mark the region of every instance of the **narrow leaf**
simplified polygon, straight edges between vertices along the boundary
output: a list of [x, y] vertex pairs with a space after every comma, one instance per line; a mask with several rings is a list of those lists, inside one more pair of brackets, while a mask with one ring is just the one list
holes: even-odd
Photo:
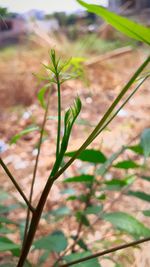
[[94, 176], [92, 175], [79, 175], [81, 176], [76, 176], [69, 178], [65, 179], [64, 181], [65, 183], [68, 182], [66, 183], [76, 182], [74, 183], [79, 182], [85, 182], [83, 183], [88, 182], [93, 182], [94, 178]]
[[146, 181], [150, 182], [150, 176], [140, 176], [140, 178]]
[[83, 222], [81, 223], [88, 227], [90, 226], [89, 220], [87, 218], [83, 213], [84, 212], [79, 211], [77, 212], [76, 213], [76, 217], [78, 222]]
[[124, 231], [129, 234], [135, 237], [135, 236], [138, 237], [144, 236], [145, 237], [149, 235], [150, 235], [150, 229], [145, 226], [140, 222], [132, 216], [126, 213], [120, 212], [115, 212], [111, 213], [107, 213], [103, 215], [103, 219], [110, 222], [116, 228], [120, 230]]
[[70, 210], [67, 206], [64, 206], [60, 207], [57, 209], [51, 211], [50, 214], [52, 214], [54, 216], [64, 216], [69, 215], [71, 211]]
[[95, 214], [95, 215], [100, 213], [102, 211], [103, 207], [101, 204], [101, 206], [93, 205], [94, 206], [89, 206], [85, 211], [84, 213], [87, 215], [90, 214]]
[[123, 153], [125, 149], [125, 147], [122, 148], [117, 151], [117, 152], [112, 154], [100, 167], [99, 169], [98, 167], [96, 173], [99, 175], [104, 176], [104, 175], [111, 166], [114, 161], [119, 157], [119, 155]]
[[145, 193], [141, 191], [134, 191], [130, 190], [130, 192], [129, 190], [127, 194], [131, 196], [133, 196], [145, 201], [150, 202], [150, 195]]
[[143, 211], [142, 211], [145, 216], [150, 217], [150, 210], [145, 210]]
[[127, 147], [127, 149], [131, 150], [137, 154], [142, 155], [143, 155], [144, 152], [142, 147], [139, 143], [138, 145], [130, 146]]
[[[99, 163], [104, 163], [106, 160], [106, 158], [104, 154], [100, 151], [99, 151], [92, 149], [87, 149], [83, 151], [82, 151], [78, 157], [76, 158], [79, 159], [82, 161], [98, 164]], [[71, 151], [73, 152], [67, 152], [65, 155], [69, 157], [73, 157], [75, 155], [76, 151]]]
[[84, 239], [79, 239], [77, 242], [77, 243], [79, 246], [81, 248], [86, 251], [88, 251], [88, 247], [87, 246], [83, 240]]
[[113, 179], [109, 181], [105, 181], [104, 184], [105, 184], [108, 186], [104, 189], [109, 190], [120, 190], [120, 189], [133, 183], [134, 179], [134, 177], [132, 176], [130, 176], [126, 178], [121, 180], [122, 179]]
[[125, 161], [123, 161], [116, 163], [118, 164], [113, 165], [113, 167], [121, 169], [133, 169], [141, 166], [138, 165], [138, 164], [133, 161], [129, 160]]
[[145, 158], [149, 157], [150, 155], [150, 128], [148, 128], [144, 130], [141, 136], [141, 145], [144, 151], [144, 154]]
[[37, 126], [30, 126], [28, 127], [14, 136], [13, 136], [11, 140], [11, 144], [13, 144], [17, 142], [21, 137], [30, 133], [34, 131], [38, 131], [39, 129], [39, 127]]
[[77, 0], [80, 4], [86, 8], [87, 8], [88, 11], [94, 13], [99, 16], [100, 16], [115, 28], [123, 33], [128, 36], [132, 38], [146, 43], [150, 45], [150, 30], [142, 25], [141, 25], [126, 18], [118, 15], [110, 11], [103, 7], [98, 5], [88, 4], [80, 0]]
[[16, 225], [17, 223], [5, 217], [0, 217], [0, 223], [11, 224], [12, 224]]
[[14, 256], [18, 257], [20, 253], [20, 246], [16, 244], [6, 237], [1, 236], [0, 239], [0, 251], [2, 252], [6, 251], [10, 251]]
[[38, 93], [38, 96], [37, 96], [40, 103], [43, 108], [47, 107], [46, 106], [44, 98], [46, 93], [48, 89], [48, 88], [49, 87], [45, 86], [41, 88]]
[[19, 247], [20, 246], [12, 243], [5, 243], [0, 241], [0, 251], [2, 252], [7, 251], [11, 251], [15, 249], [18, 249]]

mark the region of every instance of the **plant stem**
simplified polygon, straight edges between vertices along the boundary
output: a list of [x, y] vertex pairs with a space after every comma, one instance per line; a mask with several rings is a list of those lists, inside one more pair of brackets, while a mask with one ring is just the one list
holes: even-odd
[[148, 238], [145, 238], [135, 241], [129, 243], [114, 247], [110, 249], [105, 250], [101, 252], [96, 253], [92, 255], [82, 258], [78, 260], [72, 261], [72, 262], [61, 265], [59, 266], [62, 267], [66, 267], [71, 266], [78, 263], [84, 262], [91, 259], [106, 255], [111, 253], [120, 250], [130, 247], [138, 245], [143, 243], [146, 242], [150, 241], [150, 237], [146, 237]]
[[[49, 107], [50, 94], [50, 90], [49, 88], [48, 97], [47, 103], [44, 115], [44, 118], [42, 124], [40, 135], [38, 147], [38, 151], [35, 162], [35, 166], [34, 166], [32, 182], [30, 192], [29, 201], [31, 205], [32, 203], [33, 192], [35, 181], [37, 170], [38, 164], [41, 148], [43, 136], [46, 122], [47, 118], [48, 111]], [[24, 244], [27, 234], [29, 225], [30, 215], [30, 210], [28, 207], [27, 214], [25, 227], [23, 243]]]
[[72, 158], [67, 162], [65, 166], [60, 169], [53, 177], [49, 176], [46, 184], [41, 196], [35, 212], [32, 217], [30, 228], [25, 242], [24, 248], [20, 257], [17, 267], [22, 267], [25, 261], [30, 249], [40, 218], [47, 198], [50, 191], [55, 180], [73, 163], [77, 157], [94, 139], [96, 135], [107, 120], [114, 109], [131, 86], [138, 76], [140, 74], [150, 61], [150, 56], [149, 56], [133, 75], [129, 81], [125, 86], [109, 108], [104, 115], [93, 131], [83, 144], [81, 146]]
[[1, 158], [0, 159], [0, 163], [3, 168], [8, 176], [11, 180], [15, 187], [22, 197], [26, 203], [28, 207], [31, 211], [33, 214], [35, 210], [33, 206], [32, 208], [32, 206], [28, 200], [20, 187], [11, 173]]
[[25, 241], [23, 249], [20, 257], [19, 260], [17, 267], [23, 267], [25, 261], [28, 254], [34, 238], [38, 225], [40, 219], [45, 203], [47, 199], [47, 197], [51, 189], [54, 182], [54, 180], [52, 179], [48, 179], [48, 180], [42, 194], [36, 209], [32, 217], [31, 223], [30, 226], [27, 237]]
[[142, 80], [136, 87], [133, 91], [127, 98], [123, 103], [117, 110], [113, 115], [106, 123], [99, 131], [93, 139], [93, 140], [104, 130], [117, 115], [120, 111], [126, 104], [137, 91], [146, 80], [149, 76], [149, 75], [145, 77], [142, 79]]
[[56, 160], [59, 154], [60, 148], [60, 142], [61, 126], [61, 97], [60, 86], [59, 75], [58, 73], [56, 77], [57, 81], [57, 85], [58, 101], [58, 123], [57, 134], [57, 138], [56, 153]]

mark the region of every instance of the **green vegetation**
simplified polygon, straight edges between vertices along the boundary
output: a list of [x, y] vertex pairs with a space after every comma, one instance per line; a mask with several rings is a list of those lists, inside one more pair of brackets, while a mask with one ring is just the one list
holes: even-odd
[[[68, 103], [69, 109], [65, 112], [62, 111], [62, 98], [61, 93], [62, 85], [69, 79], [76, 78], [81, 72], [71, 60], [64, 62], [57, 56], [55, 50], [52, 49], [50, 53], [50, 63], [44, 66], [45, 72], [45, 76], [37, 77], [46, 83], [39, 92], [38, 97], [39, 101], [45, 112], [43, 122], [41, 128], [34, 127], [26, 129], [13, 137], [12, 142], [15, 142], [25, 134], [36, 130], [40, 131], [40, 136], [29, 199], [20, 188], [19, 183], [12, 174], [2, 159], [0, 157], [0, 164], [26, 203], [27, 208], [27, 216], [25, 221], [16, 222], [6, 219], [4, 215], [17, 208], [26, 208], [20, 203], [13, 205], [5, 205], [6, 198], [10, 196], [4, 192], [0, 195], [1, 199], [0, 214], [0, 232], [1, 236], [0, 245], [0, 252], [8, 251], [12, 254], [14, 261], [6, 262], [4, 266], [16, 266], [15, 261], [17, 257], [17, 267], [28, 266], [33, 266], [27, 259], [29, 252], [40, 251], [37, 266], [42, 266], [44, 262], [48, 259], [50, 255], [54, 255], [52, 265], [50, 266], [82, 266], [86, 267], [93, 266], [100, 267], [102, 265], [97, 257], [100, 256], [111, 255], [106, 258], [113, 262], [114, 267], [120, 266], [124, 266], [117, 254], [110, 254], [110, 253], [145, 242], [150, 240], [150, 229], [147, 225], [142, 223], [134, 214], [128, 214], [123, 208], [113, 212], [111, 210], [114, 204], [123, 196], [130, 198], [137, 198], [143, 201], [150, 201], [149, 194], [142, 191], [135, 191], [133, 187], [137, 180], [142, 179], [149, 183], [149, 178], [145, 174], [149, 167], [146, 161], [150, 155], [150, 129], [145, 129], [138, 139], [138, 143], [131, 144], [126, 144], [113, 154], [109, 156], [97, 149], [87, 149], [98, 135], [102, 133], [111, 122], [117, 115], [120, 110], [129, 100], [140, 87], [149, 77], [149, 72], [142, 73], [150, 62], [150, 56], [146, 58], [142, 65], [139, 67], [117, 96], [91, 133], [76, 151], [67, 151], [70, 138], [72, 134], [72, 130], [77, 118], [81, 112], [82, 104], [79, 96], [76, 97], [73, 104]], [[51, 94], [51, 86], [55, 86], [58, 96], [57, 132], [56, 141], [56, 156], [52, 169], [49, 174], [44, 189], [35, 208], [32, 203], [33, 191], [39, 159], [40, 152], [44, 137], [49, 105], [49, 101]], [[108, 20], [114, 26], [124, 33], [131, 37], [149, 44], [150, 30], [141, 25], [135, 24], [128, 20], [120, 17], [100, 7], [97, 12], [96, 5], [89, 5], [77, 0], [89, 10], [101, 15]], [[43, 211], [46, 201], [56, 180], [73, 164], [76, 159], [81, 163], [78, 168], [76, 176], [68, 177], [62, 182], [66, 187], [61, 193], [64, 197], [64, 204], [59, 203], [59, 207], [44, 213]], [[44, 237], [34, 239], [41, 217], [54, 227], [55, 226], [55, 230]], [[94, 225], [99, 221], [99, 228], [106, 222], [109, 224], [104, 235], [95, 240], [89, 242], [86, 233], [90, 234], [96, 231]], [[75, 225], [75, 234], [72, 235], [64, 229], [57, 229], [56, 226], [60, 220], [65, 221], [69, 226], [71, 220]], [[15, 229], [19, 229], [22, 246], [17, 244], [5, 236]], [[106, 243], [106, 235], [110, 229], [110, 224], [115, 239], [108, 238]], [[142, 210], [137, 211], [144, 216], [149, 216], [149, 210]], [[125, 155], [130, 151], [132, 155], [129, 159], [124, 161]], [[114, 197], [113, 193], [119, 193], [117, 199]], [[129, 238], [133, 242], [126, 243]], [[128, 93], [127, 99], [122, 98]], [[105, 251], [98, 252], [100, 249]], [[8, 226], [13, 225], [13, 228]]]

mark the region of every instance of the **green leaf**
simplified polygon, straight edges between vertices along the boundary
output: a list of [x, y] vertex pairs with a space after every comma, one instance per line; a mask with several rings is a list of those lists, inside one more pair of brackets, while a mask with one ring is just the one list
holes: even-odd
[[149, 157], [150, 155], [150, 128], [148, 128], [144, 130], [141, 136], [141, 145], [144, 151], [144, 154], [145, 158]]
[[[78, 157], [76, 158], [79, 159], [82, 161], [98, 164], [99, 163], [104, 163], [106, 160], [106, 158], [104, 154], [100, 151], [99, 151], [92, 149], [87, 149], [83, 151], [82, 151]], [[71, 151], [73, 152], [67, 152], [65, 155], [65, 156], [72, 157], [75, 155], [76, 151]]]
[[67, 245], [67, 240], [63, 232], [59, 231], [56, 231], [51, 234], [41, 238], [33, 243], [34, 247], [34, 249], [41, 249], [46, 250], [50, 252], [56, 252], [58, 253], [66, 249]]
[[120, 212], [115, 212], [111, 213], [107, 213], [103, 215], [103, 219], [110, 222], [114, 227], [131, 235], [134, 237], [139, 237], [143, 236], [145, 237], [149, 235], [150, 235], [150, 229], [145, 226], [140, 222], [136, 219], [130, 215], [126, 213]]
[[[64, 257], [63, 259], [68, 263], [72, 261], [73, 261], [89, 256], [93, 254], [89, 251], [88, 252], [76, 253], [71, 254]], [[99, 263], [97, 258], [92, 259], [88, 260], [87, 261], [72, 265], [75, 267], [101, 267], [101, 265]]]
[[89, 206], [85, 211], [84, 213], [87, 215], [89, 214], [93, 214], [97, 215], [98, 214], [102, 211], [103, 207], [101, 204], [101, 206], [93, 205], [94, 206]]
[[127, 192], [128, 195], [133, 196], [145, 201], [150, 202], [150, 195], [145, 193], [141, 191], [133, 191], [131, 190]]
[[137, 154], [142, 155], [143, 155], [144, 152], [142, 147], [139, 143], [138, 145], [130, 146], [127, 147], [127, 149], [131, 150]]
[[132, 169], [140, 167], [138, 164], [133, 161], [129, 160], [125, 160], [127, 161], [123, 161], [116, 163], [118, 164], [113, 165], [113, 167], [121, 169]]
[[65, 200], [68, 201], [73, 201], [78, 199], [77, 196], [73, 195], [71, 196], [70, 196]]
[[38, 266], [42, 266], [47, 259], [48, 259], [49, 255], [49, 251], [45, 251], [40, 257], [38, 261]]
[[145, 210], [143, 211], [142, 211], [145, 216], [150, 217], [150, 210]]
[[150, 182], [150, 177], [148, 176], [140, 176], [140, 178], [146, 181]]
[[13, 221], [8, 219], [9, 218], [4, 217], [0, 217], [0, 223], [11, 224], [17, 225], [17, 223]]
[[69, 208], [65, 206], [63, 206], [59, 208], [51, 211], [50, 214], [54, 215], [55, 216], [63, 216], [71, 214], [69, 213], [71, 212]]
[[79, 246], [81, 248], [86, 251], [88, 250], [88, 247], [87, 246], [83, 240], [84, 239], [79, 239], [77, 242], [77, 243]]
[[46, 106], [46, 104], [44, 98], [46, 93], [48, 89], [48, 86], [43, 86], [45, 87], [42, 87], [39, 91], [37, 96], [40, 103], [43, 108], [47, 107]]
[[134, 177], [132, 176], [130, 176], [126, 178], [121, 180], [122, 179], [113, 179], [109, 181], [104, 181], [104, 185], [105, 184], [108, 186], [104, 189], [107, 190], [120, 190], [120, 189], [133, 183], [134, 179]]
[[94, 178], [94, 176], [92, 175], [79, 175], [81, 176], [76, 176], [69, 178], [65, 179], [64, 182], [67, 183], [65, 182], [69, 183], [76, 182], [74, 183], [78, 182], [85, 183], [89, 182], [87, 183], [92, 182], [93, 182]]
[[88, 11], [94, 13], [99, 16], [100, 16], [115, 28], [131, 38], [135, 39], [139, 41], [144, 42], [150, 45], [150, 30], [142, 25], [141, 25], [126, 18], [118, 15], [110, 11], [103, 7], [98, 5], [88, 4], [80, 0], [77, 0], [80, 4], [86, 8], [87, 8]]
[[78, 97], [77, 97], [74, 102], [74, 105], [68, 109], [66, 113], [65, 114], [65, 134], [69, 135], [68, 134], [68, 132], [70, 132], [71, 127], [72, 129], [73, 124], [75, 121], [81, 110], [82, 105], [81, 102], [80, 98]]
[[103, 193], [96, 197], [98, 200], [105, 200], [106, 199], [106, 195], [107, 194]]
[[38, 131], [39, 129], [39, 127], [37, 126], [30, 126], [28, 127], [14, 136], [13, 136], [11, 140], [11, 144], [13, 144], [17, 142], [21, 137], [30, 133], [34, 131]]
[[113, 267], [123, 267], [123, 265], [119, 263], [115, 263], [117, 264]]
[[5, 214], [6, 212], [6, 214], [11, 212], [12, 210], [16, 210], [14, 209], [21, 207], [17, 204], [12, 205], [8, 206], [0, 205], [0, 215]]
[[18, 257], [20, 253], [20, 246], [16, 244], [6, 237], [2, 237], [1, 235], [0, 240], [0, 252], [10, 251], [14, 256]]
[[117, 151], [118, 152], [112, 154], [106, 161], [107, 162], [103, 162], [105, 163], [101, 165], [100, 168], [97, 168], [96, 174], [103, 176], [104, 176], [104, 175], [111, 166], [112, 164], [119, 156], [121, 154], [124, 152], [125, 148], [124, 147], [120, 149]]
[[76, 213], [76, 217], [78, 222], [83, 222], [81, 223], [88, 227], [90, 226], [89, 220], [87, 218], [83, 213], [84, 212], [79, 211], [77, 212]]
[[68, 109], [66, 113], [65, 112], [64, 123], [64, 134], [62, 140], [60, 151], [59, 155], [57, 159], [53, 169], [51, 175], [55, 174], [55, 173], [60, 165], [60, 164], [67, 149], [68, 144], [71, 132], [73, 125], [81, 110], [82, 105], [79, 97], [77, 97], [74, 102], [74, 105]]

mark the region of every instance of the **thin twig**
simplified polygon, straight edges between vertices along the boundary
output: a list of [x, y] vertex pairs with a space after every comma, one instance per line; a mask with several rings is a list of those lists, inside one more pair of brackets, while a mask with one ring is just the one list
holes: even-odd
[[57, 85], [58, 101], [58, 125], [57, 134], [57, 138], [56, 153], [56, 158], [58, 157], [60, 150], [60, 142], [61, 126], [61, 95], [60, 88], [59, 73], [57, 76]]
[[72, 262], [61, 265], [58, 267], [66, 267], [71, 266], [78, 263], [84, 262], [91, 259], [103, 256], [111, 253], [114, 252], [130, 247], [138, 245], [143, 243], [146, 242], [150, 241], [150, 237], [146, 237], [148, 238], [145, 238], [135, 241], [129, 243], [114, 247], [110, 249], [105, 250], [101, 252], [96, 253], [92, 255], [90, 255], [86, 257], [82, 258], [78, 260], [72, 261]]
[[7, 175], [10, 179], [14, 185], [17, 190], [20, 194], [26, 203], [28, 207], [31, 211], [33, 214], [35, 210], [33, 206], [32, 208], [32, 206], [28, 200], [20, 187], [11, 173], [7, 167], [2, 159], [0, 157], [0, 163], [3, 168], [5, 171]]
[[[38, 147], [38, 151], [35, 162], [35, 166], [34, 166], [32, 182], [30, 192], [29, 201], [31, 205], [32, 203], [33, 192], [35, 181], [37, 170], [38, 164], [41, 148], [43, 137], [45, 126], [47, 118], [48, 111], [49, 107], [50, 94], [50, 90], [49, 88], [48, 97], [47, 103], [44, 115], [44, 118], [42, 124], [40, 135]], [[24, 244], [27, 234], [29, 225], [30, 217], [30, 211], [28, 207], [27, 214], [25, 228], [24, 233], [23, 244]]]

